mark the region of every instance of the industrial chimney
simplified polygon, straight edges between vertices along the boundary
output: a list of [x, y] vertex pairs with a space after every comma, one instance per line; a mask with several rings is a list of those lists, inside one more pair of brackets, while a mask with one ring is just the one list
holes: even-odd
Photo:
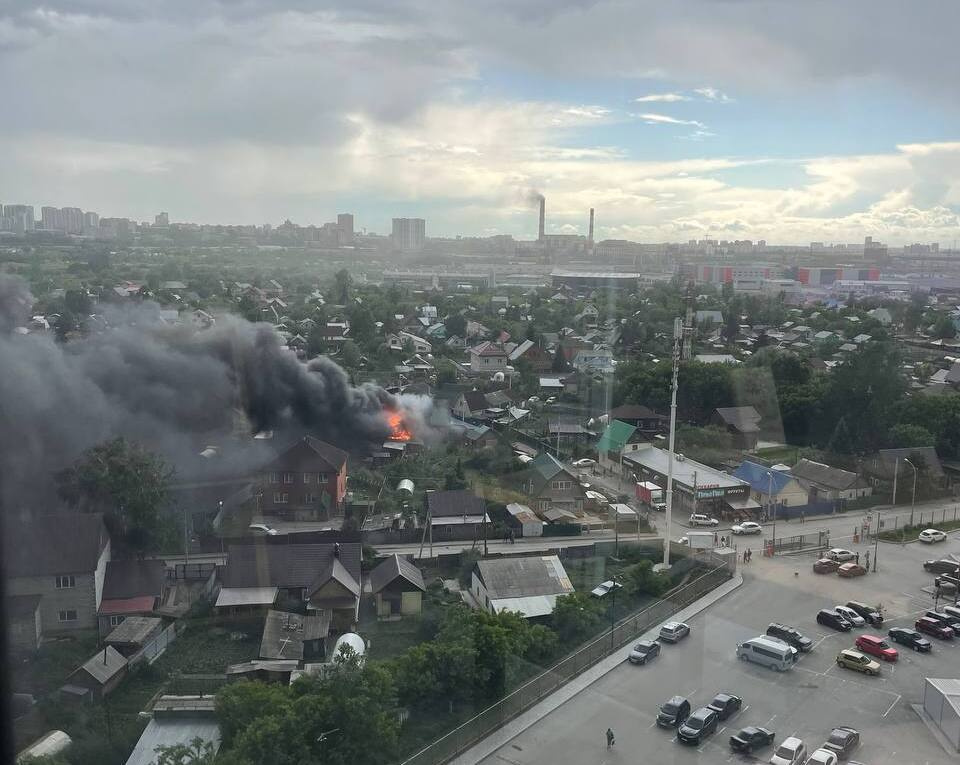
[[589, 215], [588, 245], [591, 249], [594, 243], [594, 208], [590, 208]]
[[543, 242], [545, 237], [545, 197], [541, 196], [539, 204], [539, 217], [538, 240], [539, 242]]

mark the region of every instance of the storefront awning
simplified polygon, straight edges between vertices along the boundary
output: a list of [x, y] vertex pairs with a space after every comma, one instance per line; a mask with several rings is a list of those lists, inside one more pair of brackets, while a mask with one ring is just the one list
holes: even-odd
[[760, 503], [751, 498], [734, 498], [725, 500], [727, 505], [732, 509], [740, 511], [751, 510], [756, 510], [761, 508]]

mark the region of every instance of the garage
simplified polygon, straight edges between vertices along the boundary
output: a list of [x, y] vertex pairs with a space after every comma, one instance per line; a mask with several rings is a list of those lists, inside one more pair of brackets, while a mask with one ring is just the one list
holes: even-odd
[[923, 704], [924, 711], [946, 740], [947, 744], [953, 752], [960, 752], [960, 679], [944, 679], [926, 678], [924, 683]]

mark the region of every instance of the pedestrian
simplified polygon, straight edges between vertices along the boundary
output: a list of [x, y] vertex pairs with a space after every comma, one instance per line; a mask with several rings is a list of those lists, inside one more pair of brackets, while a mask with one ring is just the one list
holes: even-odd
[[858, 551], [855, 555], [855, 561], [857, 565], [859, 565], [860, 559], [860, 554]]
[[715, 530], [714, 541], [715, 548], [718, 544], [718, 534]]
[[746, 549], [743, 551], [742, 560], [744, 564], [747, 562], [747, 551]]
[[752, 549], [748, 548], [747, 551], [747, 557], [748, 563], [752, 562]]
[[865, 567], [867, 571], [869, 571], [870, 565], [870, 553], [868, 550], [865, 555]]
[[615, 743], [615, 738], [614, 733], [611, 728], [608, 727], [606, 733], [607, 749], [611, 748]]

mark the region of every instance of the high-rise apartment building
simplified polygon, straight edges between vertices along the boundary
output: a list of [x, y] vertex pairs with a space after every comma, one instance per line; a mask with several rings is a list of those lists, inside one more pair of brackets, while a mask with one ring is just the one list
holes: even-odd
[[41, 228], [46, 230], [57, 231], [61, 231], [64, 229], [61, 212], [59, 208], [44, 205], [41, 209]]
[[392, 223], [392, 239], [394, 248], [404, 251], [419, 251], [423, 249], [425, 242], [425, 220], [417, 218], [393, 218]]
[[94, 212], [85, 212], [83, 215], [83, 229], [84, 233], [89, 235], [98, 233], [99, 225], [100, 216]]
[[10, 230], [16, 233], [22, 234], [35, 229], [34, 209], [32, 205], [5, 205], [3, 209], [3, 217], [10, 220]]
[[70, 234], [80, 234], [83, 230], [83, 212], [80, 208], [72, 207], [61, 208], [61, 221], [63, 225], [63, 230]]
[[169, 226], [169, 214], [165, 211], [155, 215], [154, 226]]
[[344, 245], [352, 244], [354, 240], [354, 218], [353, 214], [347, 213], [337, 214], [337, 227], [339, 235], [339, 244]]

